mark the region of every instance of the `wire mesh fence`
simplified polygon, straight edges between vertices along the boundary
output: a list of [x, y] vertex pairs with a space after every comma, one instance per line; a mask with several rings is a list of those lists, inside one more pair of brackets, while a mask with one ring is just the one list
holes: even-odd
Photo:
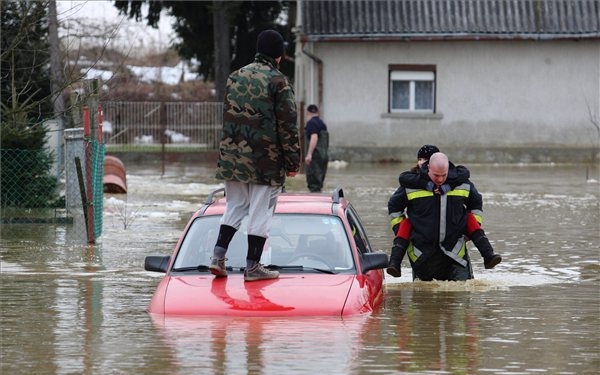
[[102, 234], [104, 185], [104, 166], [105, 146], [102, 142], [95, 139], [84, 138], [83, 129], [78, 128], [65, 130], [65, 208], [81, 238], [87, 238], [88, 242], [93, 242]]
[[172, 151], [177, 152], [217, 151], [221, 135], [223, 102], [105, 102], [98, 109], [98, 134], [90, 134], [90, 122], [93, 118], [88, 107], [84, 107], [81, 119], [85, 128], [63, 129], [57, 122], [50, 133], [55, 139], [54, 145], [42, 150], [1, 149], [0, 217], [1, 223], [65, 223], [72, 226], [70, 231], [77, 239], [91, 243], [102, 234], [104, 186], [104, 157], [106, 151], [143, 152]]
[[0, 149], [1, 166], [0, 195], [1, 216], [2, 223], [64, 222], [66, 221], [66, 214], [64, 200], [60, 198], [58, 191], [59, 184], [55, 177], [50, 172], [49, 168], [53, 162], [52, 155], [45, 150]]
[[94, 221], [94, 227], [95, 237], [101, 237], [103, 225], [103, 210], [104, 186], [103, 182], [104, 174], [104, 167], [105, 145], [101, 142], [94, 140], [91, 142], [92, 150], [91, 160], [93, 181], [92, 183], [93, 189]]
[[[52, 172], [53, 155], [45, 150], [0, 149], [1, 170], [0, 175], [0, 219], [3, 224], [51, 223], [73, 225], [75, 239], [85, 240], [89, 236], [86, 217], [87, 209], [91, 206], [93, 235], [97, 238], [102, 234], [103, 200], [103, 168], [105, 145], [95, 140], [84, 140], [82, 136], [74, 140], [79, 142], [70, 142], [66, 136], [67, 146], [65, 150], [65, 179], [57, 178]], [[75, 159], [79, 159], [81, 164], [81, 177], [78, 176]]]

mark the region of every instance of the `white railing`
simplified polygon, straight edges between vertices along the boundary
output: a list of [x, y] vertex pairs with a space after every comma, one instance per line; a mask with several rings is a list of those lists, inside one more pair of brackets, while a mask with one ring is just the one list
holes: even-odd
[[151, 149], [160, 147], [164, 144], [169, 150], [182, 149], [217, 150], [222, 127], [222, 119], [223, 103], [219, 102], [103, 102], [103, 137], [108, 149], [118, 149], [124, 151], [140, 149]]

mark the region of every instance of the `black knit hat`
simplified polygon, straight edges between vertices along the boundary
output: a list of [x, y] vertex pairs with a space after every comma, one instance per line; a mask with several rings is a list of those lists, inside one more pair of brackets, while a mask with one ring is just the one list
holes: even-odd
[[434, 145], [427, 145], [427, 144], [422, 146], [419, 150], [417, 154], [417, 158], [420, 159], [425, 159], [429, 160], [430, 157], [435, 153], [440, 151], [438, 147]]
[[272, 29], [268, 29], [261, 32], [258, 36], [257, 40], [256, 51], [272, 58], [276, 58], [280, 57], [284, 55], [284, 40], [280, 33]]
[[307, 111], [311, 113], [318, 113], [318, 107], [316, 105], [312, 104], [307, 107]]

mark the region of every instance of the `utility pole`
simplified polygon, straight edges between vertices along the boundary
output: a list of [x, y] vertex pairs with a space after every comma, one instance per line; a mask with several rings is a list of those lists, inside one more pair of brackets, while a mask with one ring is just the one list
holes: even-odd
[[62, 68], [60, 46], [58, 35], [58, 26], [56, 0], [50, 0], [48, 4], [48, 35], [50, 47], [51, 79], [51, 87], [53, 100], [54, 112], [55, 117], [60, 120], [61, 129], [65, 127], [64, 121], [66, 120], [64, 99], [62, 93], [65, 81]]
[[224, 96], [224, 92], [231, 63], [230, 41], [229, 22], [227, 16], [227, 2], [217, 1], [213, 1], [213, 32], [214, 50], [215, 82], [216, 99], [218, 101], [222, 100]]

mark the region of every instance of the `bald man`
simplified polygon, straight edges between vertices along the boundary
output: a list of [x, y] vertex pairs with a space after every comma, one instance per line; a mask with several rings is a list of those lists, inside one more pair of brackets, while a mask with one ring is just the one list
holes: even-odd
[[[438, 152], [432, 155], [429, 161], [428, 177], [432, 183], [430, 189], [399, 187], [388, 202], [388, 212], [393, 219], [406, 212], [412, 225], [410, 236], [410, 244], [405, 240], [404, 247], [398, 246], [396, 237], [389, 264], [398, 263], [407, 252], [413, 271], [413, 277], [422, 281], [441, 280], [455, 281], [473, 279], [472, 269], [464, 238], [468, 211], [480, 216], [482, 212], [482, 198], [472, 182], [468, 180], [451, 190], [446, 182], [450, 168], [454, 167], [444, 153]], [[495, 256], [490, 245], [488, 250]], [[479, 235], [477, 239], [483, 241]], [[487, 237], [483, 236], [488, 244]]]

